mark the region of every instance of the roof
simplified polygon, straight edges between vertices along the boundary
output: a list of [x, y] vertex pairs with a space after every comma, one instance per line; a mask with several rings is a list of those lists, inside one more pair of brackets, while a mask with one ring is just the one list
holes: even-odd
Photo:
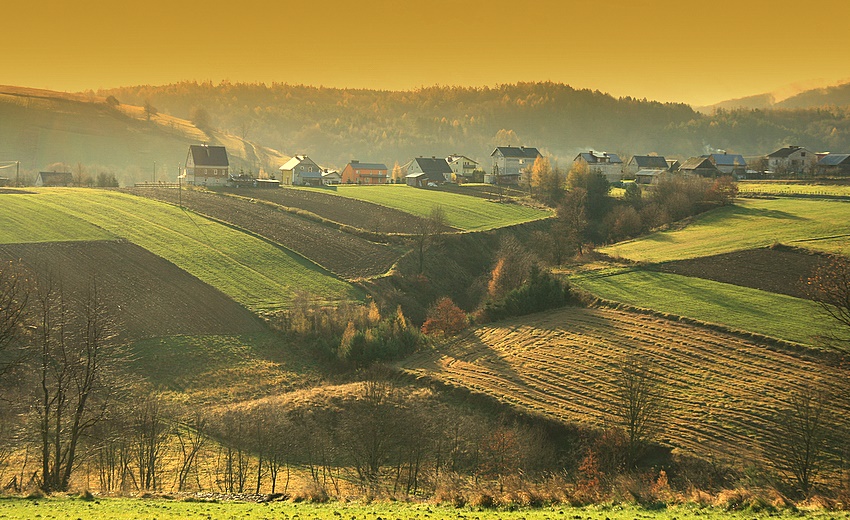
[[662, 174], [667, 172], [666, 168], [664, 169], [654, 169], [644, 168], [646, 169], [641, 169], [634, 174], [637, 176], [654, 176]]
[[225, 146], [190, 145], [190, 152], [195, 166], [210, 167], [229, 167], [229, 162]]
[[445, 175], [454, 173], [453, 172], [447, 161], [442, 158], [424, 158], [420, 157], [415, 159], [422, 171], [432, 180], [444, 181], [446, 179]]
[[746, 167], [746, 162], [743, 156], [739, 154], [727, 154], [710, 154], [708, 157], [713, 161], [715, 165], [720, 166], [739, 166]]
[[316, 164], [305, 155], [295, 155], [288, 161], [278, 169], [283, 170], [292, 170], [302, 162], [309, 161], [314, 164]]
[[453, 154], [451, 155], [450, 155], [446, 158], [447, 162], [452, 163], [460, 160], [463, 159], [469, 162], [476, 164], [478, 164], [478, 162], [465, 156], [457, 154]]
[[605, 163], [614, 164], [622, 163], [622, 161], [617, 154], [609, 154], [605, 152], [597, 152], [591, 151], [589, 152], [581, 153], [576, 157], [576, 161], [580, 157], [584, 159], [589, 164]]
[[41, 177], [43, 183], [65, 183], [70, 184], [73, 180], [72, 173], [68, 172], [39, 172], [39, 176]]
[[819, 165], [827, 166], [850, 165], [850, 154], [836, 154], [830, 153], [824, 157], [819, 161]]
[[348, 164], [353, 167], [352, 168], [356, 169], [379, 170], [388, 170], [387, 165], [380, 163], [365, 163], [357, 161], [353, 161]]
[[768, 155], [768, 157], [773, 158], [784, 158], [788, 157], [795, 152], [799, 150], [806, 150], [799, 146], [789, 146], [780, 149]]
[[491, 156], [495, 155], [498, 150], [504, 157], [515, 158], [530, 158], [535, 159], [541, 155], [537, 148], [520, 146], [522, 147], [500, 146], [502, 147], [496, 147]]
[[680, 166], [680, 170], [712, 169], [716, 170], [715, 165], [706, 157], [702, 156], [700, 157], [692, 157], [687, 160]]
[[666, 160], [663, 156], [647, 156], [637, 155], [632, 157], [630, 163], [633, 162], [640, 168], [654, 169], [658, 168], [663, 169], [667, 169], [669, 166]]

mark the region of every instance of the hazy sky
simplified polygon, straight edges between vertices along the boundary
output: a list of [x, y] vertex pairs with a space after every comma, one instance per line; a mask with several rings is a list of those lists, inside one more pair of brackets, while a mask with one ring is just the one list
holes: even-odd
[[627, 0], [412, 0], [193, 1], [155, 0], [120, 2], [101, 0], [16, 0], [4, 6], [0, 45], [0, 83], [70, 91], [139, 84], [162, 84], [186, 80], [289, 82], [328, 86], [406, 89], [434, 85], [492, 85], [522, 81], [550, 80], [625, 96], [702, 104], [782, 89], [816, 86], [850, 79], [850, 1], [846, 0]]

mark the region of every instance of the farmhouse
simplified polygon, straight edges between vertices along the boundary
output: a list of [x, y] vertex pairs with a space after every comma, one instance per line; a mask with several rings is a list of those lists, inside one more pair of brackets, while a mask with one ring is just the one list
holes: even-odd
[[448, 163], [445, 159], [433, 157], [427, 158], [421, 157], [413, 159], [406, 167], [406, 183], [411, 186], [422, 187], [432, 184], [439, 184], [451, 181], [452, 170]]
[[701, 156], [699, 157], [693, 157], [685, 161], [680, 167], [678, 171], [681, 173], [686, 174], [698, 175], [704, 177], [716, 177], [720, 175], [720, 172], [716, 166], [712, 163], [708, 157]]
[[297, 186], [302, 185], [308, 185], [317, 186], [322, 184], [322, 174], [323, 170], [311, 159], [304, 154], [294, 156], [282, 166], [279, 169], [281, 173], [281, 184]]
[[492, 164], [492, 174], [485, 175], [484, 182], [492, 184], [518, 184], [522, 171], [533, 166], [534, 162], [538, 157], [542, 157], [537, 148], [522, 146], [518, 147], [506, 146], [496, 147], [491, 154]]
[[322, 185], [337, 185], [341, 183], [342, 178], [340, 172], [334, 169], [325, 169], [322, 173]]
[[587, 165], [590, 171], [603, 174], [608, 182], [616, 182], [622, 180], [623, 172], [623, 163], [617, 154], [609, 154], [605, 152], [596, 152], [592, 151], [578, 154], [574, 160], [574, 163]]
[[641, 169], [635, 173], [635, 182], [639, 184], [657, 184], [660, 179], [664, 174], [668, 173], [666, 169]]
[[817, 155], [814, 153], [800, 146], [787, 146], [767, 155], [768, 169], [777, 173], [801, 173], [808, 172], [817, 162]]
[[666, 160], [663, 156], [635, 155], [629, 160], [623, 172], [634, 176], [639, 170], [668, 170], [668, 164]]
[[451, 154], [446, 159], [454, 175], [455, 182], [469, 182], [472, 180], [474, 171], [478, 168], [478, 162], [475, 161], [465, 156], [457, 154]]
[[833, 154], [831, 153], [821, 158], [816, 167], [818, 173], [825, 175], [850, 175], [850, 154]]
[[745, 177], [747, 170], [747, 164], [743, 156], [738, 154], [728, 154], [724, 151], [723, 153], [711, 154], [707, 156], [720, 172], [725, 175], [732, 175], [738, 177]]
[[229, 162], [225, 146], [211, 146], [205, 145], [190, 145], [185, 165], [187, 180], [188, 184], [203, 186], [223, 186], [227, 184], [229, 177]]
[[345, 184], [362, 184], [367, 185], [386, 184], [387, 180], [387, 169], [386, 165], [379, 163], [362, 163], [357, 160], [353, 160], [341, 171], [341, 182]]
[[35, 182], [35, 186], [42, 187], [64, 187], [71, 186], [73, 182], [72, 174], [69, 172], [39, 172]]

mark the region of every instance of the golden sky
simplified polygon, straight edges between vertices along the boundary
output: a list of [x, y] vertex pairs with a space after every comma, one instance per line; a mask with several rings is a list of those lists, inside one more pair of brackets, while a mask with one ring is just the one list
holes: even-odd
[[328, 86], [407, 89], [438, 84], [479, 86], [522, 81], [554, 81], [624, 96], [704, 104], [747, 95], [850, 81], [850, 0], [712, 0], [516, 0], [304, 0], [300, 1], [220, 0], [154, 0], [117, 2], [113, 0], [17, 0], [2, 7], [3, 27], [0, 31], [0, 83], [70, 91], [142, 84], [162, 84], [185, 80], [288, 82]]

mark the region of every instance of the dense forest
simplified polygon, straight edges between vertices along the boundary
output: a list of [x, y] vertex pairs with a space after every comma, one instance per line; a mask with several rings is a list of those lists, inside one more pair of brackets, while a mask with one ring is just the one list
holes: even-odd
[[850, 108], [834, 107], [811, 109], [719, 110], [711, 115], [699, 114], [687, 105], [615, 97], [599, 91], [581, 90], [553, 82], [508, 84], [490, 88], [433, 86], [410, 91], [384, 91], [330, 88], [280, 84], [210, 83], [185, 82], [171, 85], [125, 87], [97, 92], [102, 96], [114, 95], [120, 102], [139, 105], [150, 104], [162, 112], [192, 120], [200, 128], [215, 128], [290, 154], [308, 153], [324, 166], [341, 167], [352, 159], [403, 164], [413, 157], [462, 153], [485, 163], [494, 145], [519, 144], [535, 146], [561, 164], [569, 163], [579, 151], [590, 149], [620, 153], [624, 155], [653, 153], [682, 158], [719, 149], [750, 156], [762, 155], [788, 144], [800, 144], [816, 150], [850, 151]]

